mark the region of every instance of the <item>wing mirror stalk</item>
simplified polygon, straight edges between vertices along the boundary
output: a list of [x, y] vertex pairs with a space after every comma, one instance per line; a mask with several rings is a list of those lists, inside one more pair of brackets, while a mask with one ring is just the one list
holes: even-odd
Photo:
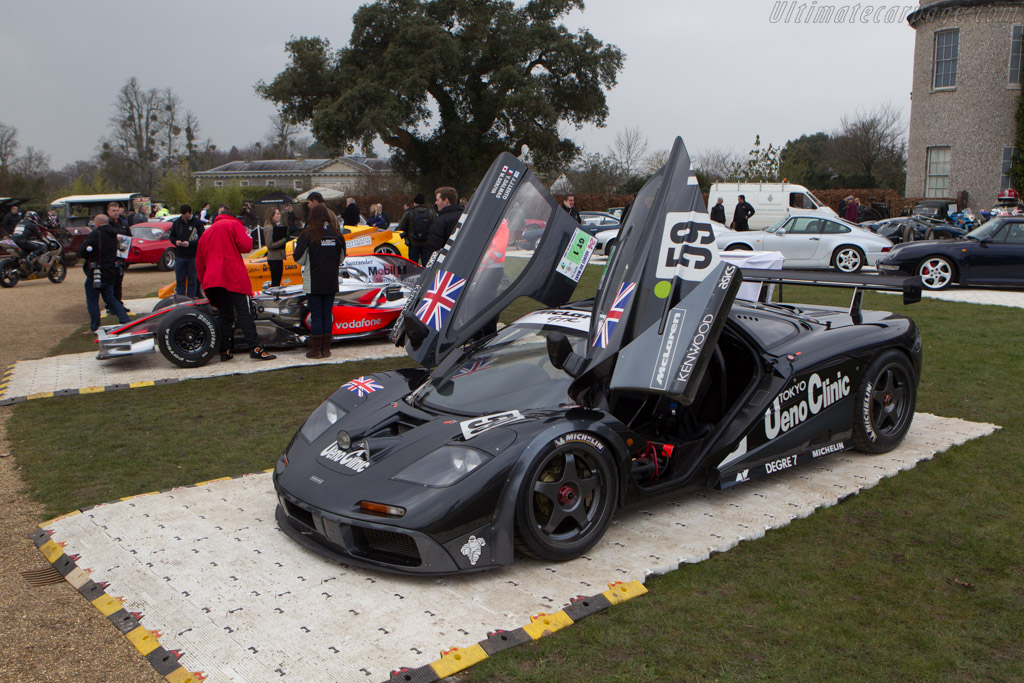
[[547, 338], [546, 343], [549, 360], [554, 367], [563, 371], [575, 378], [581, 374], [585, 358], [573, 352], [571, 343], [563, 333], [550, 333]]

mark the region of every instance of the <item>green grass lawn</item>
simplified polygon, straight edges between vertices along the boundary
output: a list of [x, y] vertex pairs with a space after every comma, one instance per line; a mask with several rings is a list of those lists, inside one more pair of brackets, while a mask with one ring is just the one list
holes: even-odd
[[[850, 499], [705, 561], [647, 581], [651, 594], [600, 613], [541, 641], [509, 650], [468, 670], [463, 679], [486, 681], [868, 680], [1024, 680], [1024, 466], [1024, 404], [1022, 398], [1024, 310], [926, 300], [905, 309], [898, 297], [866, 293], [864, 307], [908, 313], [920, 325], [924, 341], [924, 366], [918, 398], [918, 410], [1003, 426], [994, 435], [959, 446]], [[124, 496], [269, 468], [310, 410], [348, 377], [407, 364], [402, 358], [190, 381], [161, 387], [25, 402], [14, 407], [8, 428], [12, 450], [31, 495], [53, 515]], [[848, 305], [848, 292], [786, 286], [784, 300]], [[591, 267], [581, 282], [578, 295], [592, 294], [600, 271]], [[506, 322], [532, 307], [527, 301], [502, 316]]]

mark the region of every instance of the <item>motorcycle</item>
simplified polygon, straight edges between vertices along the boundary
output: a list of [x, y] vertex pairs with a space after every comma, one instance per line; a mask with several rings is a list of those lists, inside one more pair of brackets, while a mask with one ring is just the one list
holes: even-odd
[[46, 244], [47, 249], [37, 260], [39, 270], [34, 270], [28, 259], [29, 253], [22, 249], [14, 240], [9, 238], [0, 240], [0, 246], [8, 252], [10, 256], [0, 261], [0, 287], [7, 288], [13, 287], [21, 280], [31, 280], [44, 275], [52, 282], [56, 284], [63, 282], [67, 273], [67, 268], [61, 253], [62, 247], [59, 241], [49, 235], [44, 235], [41, 240]]

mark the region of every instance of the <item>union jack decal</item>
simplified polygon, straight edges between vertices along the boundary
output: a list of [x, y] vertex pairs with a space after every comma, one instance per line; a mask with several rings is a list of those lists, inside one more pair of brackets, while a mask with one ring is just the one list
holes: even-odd
[[593, 344], [594, 347], [603, 349], [607, 348], [610, 338], [615, 328], [620, 321], [626, 305], [635, 289], [637, 283], [626, 282], [621, 285], [619, 290], [607, 315], [602, 323], [597, 336]]
[[440, 331], [446, 319], [451, 312], [465, 284], [466, 280], [446, 271], [441, 270], [435, 276], [431, 289], [425, 294], [416, 314], [422, 322], [436, 331]]
[[493, 367], [494, 364], [493, 359], [486, 358], [482, 358], [469, 363], [465, 364], [459, 371], [452, 376], [452, 379], [457, 379], [479, 371]]
[[383, 386], [371, 377], [362, 376], [346, 383], [342, 387], [356, 393], [361, 398], [383, 388]]

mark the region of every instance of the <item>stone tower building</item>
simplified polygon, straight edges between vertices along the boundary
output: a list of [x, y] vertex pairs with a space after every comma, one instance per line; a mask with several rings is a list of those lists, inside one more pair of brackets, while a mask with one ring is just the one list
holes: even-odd
[[921, 7], [906, 18], [916, 32], [912, 99], [909, 132], [906, 196], [955, 199], [966, 191], [967, 205], [976, 210], [991, 208], [999, 191], [1009, 187], [1009, 169], [1016, 127], [1015, 116], [1024, 70], [1022, 59], [1022, 34], [1024, 30], [1024, 4], [1019, 0], [921, 0]]

